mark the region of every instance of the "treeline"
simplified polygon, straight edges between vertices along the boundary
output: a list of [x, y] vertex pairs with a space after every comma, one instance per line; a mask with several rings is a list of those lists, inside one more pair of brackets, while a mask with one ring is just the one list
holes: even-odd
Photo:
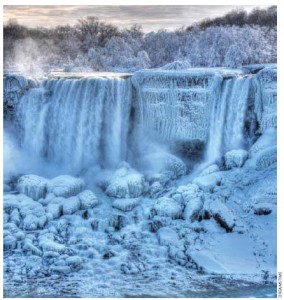
[[[212, 20], [206, 20], [187, 28], [181, 28], [175, 31], [160, 30], [156, 32], [144, 33], [141, 26], [135, 25], [128, 29], [120, 29], [116, 26], [101, 21], [97, 18], [92, 16], [78, 20], [77, 24], [73, 26], [66, 25], [53, 28], [28, 28], [19, 24], [14, 20], [10, 20], [4, 27], [4, 68], [14, 69], [27, 74], [44, 74], [55, 69], [63, 69], [67, 71], [109, 71], [122, 72], [148, 68], [157, 68], [176, 61], [182, 62], [178, 66], [182, 65], [196, 67], [217, 66], [237, 67], [243, 64], [266, 63], [275, 63], [277, 59], [277, 52], [276, 7], [273, 6], [265, 10], [254, 9], [249, 15], [242, 11], [233, 11], [223, 17]], [[253, 20], [252, 16], [255, 16], [255, 23], [243, 23], [239, 21], [241, 13], [245, 13], [245, 20]], [[270, 21], [265, 20], [264, 14]]]
[[242, 27], [246, 25], [255, 26], [261, 26], [272, 27], [277, 26], [277, 6], [272, 6], [266, 9], [254, 8], [249, 14], [243, 9], [237, 9], [230, 12], [223, 16], [212, 19], [205, 19], [202, 21], [197, 23], [193, 26], [186, 27], [188, 31], [192, 30], [195, 26], [199, 26], [200, 28], [205, 29], [209, 27], [218, 26], [238, 26]]

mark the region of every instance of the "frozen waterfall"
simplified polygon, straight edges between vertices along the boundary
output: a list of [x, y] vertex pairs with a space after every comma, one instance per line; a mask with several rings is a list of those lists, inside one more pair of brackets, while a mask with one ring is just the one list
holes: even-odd
[[63, 166], [73, 172], [77, 172], [93, 165], [98, 165], [102, 167], [115, 167], [121, 160], [125, 160], [127, 151], [126, 147], [132, 89], [130, 79], [114, 78], [84, 78], [80, 79], [59, 79], [46, 80], [37, 88], [32, 89], [22, 97], [18, 110], [18, 118], [22, 132], [21, 137], [21, 146], [35, 155], [44, 156], [47, 160]]
[[234, 149], [244, 148], [244, 126], [248, 100], [251, 84], [251, 78], [237, 77], [236, 78], [224, 79], [220, 87], [221, 91], [219, 99], [216, 97], [212, 107], [209, 137], [205, 159], [208, 163], [213, 162], [221, 157], [222, 153]]

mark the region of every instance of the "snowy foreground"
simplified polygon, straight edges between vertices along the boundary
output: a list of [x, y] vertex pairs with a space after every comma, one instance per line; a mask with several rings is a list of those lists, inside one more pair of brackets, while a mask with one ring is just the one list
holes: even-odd
[[[277, 159], [276, 140], [276, 107], [274, 69], [267, 69], [254, 78], [243, 76], [241, 71], [219, 73], [190, 73], [190, 79], [174, 79], [177, 85], [168, 89], [167, 84], [172, 74], [161, 72], [158, 86], [153, 90], [153, 80], [147, 72], [135, 74], [132, 80], [138, 96], [136, 109], [139, 113], [130, 115], [133, 94], [128, 89], [131, 84], [129, 79], [86, 81], [51, 81], [20, 94], [17, 89], [9, 87], [12, 92], [20, 104], [9, 105], [9, 129], [4, 137], [4, 257], [4, 292], [6, 297], [276, 297], [276, 215], [277, 211], [276, 182]], [[172, 118], [178, 118], [178, 106], [173, 102], [183, 94], [189, 100], [181, 102], [183, 112], [177, 124], [168, 124], [176, 119], [163, 119], [169, 108], [162, 104], [172, 105]], [[190, 140], [190, 160], [173, 148], [169, 141]], [[135, 143], [137, 137], [146, 136], [145, 131], [150, 135], [146, 139], [152, 147]], [[100, 101], [90, 109], [92, 87]], [[159, 139], [169, 148], [157, 149], [152, 140]], [[13, 133], [19, 124], [23, 133], [19, 138]], [[237, 100], [239, 104], [234, 114], [230, 109]], [[200, 152], [191, 150], [201, 144], [205, 145]], [[27, 165], [27, 153], [35, 155]], [[111, 107], [113, 114], [103, 109], [104, 105]], [[139, 127], [132, 125], [133, 119], [138, 118]], [[257, 128], [247, 125], [248, 121], [257, 123]], [[74, 97], [83, 100], [81, 105], [73, 101]], [[102, 124], [103, 131], [96, 130]], [[128, 133], [133, 126], [132, 137]], [[186, 131], [183, 126], [188, 119]], [[72, 89], [77, 92], [72, 98]], [[161, 107], [154, 111], [159, 102]], [[168, 130], [175, 125], [175, 131]], [[120, 135], [114, 135], [114, 128]], [[241, 96], [237, 93], [242, 88]], [[208, 101], [206, 108], [203, 101]], [[46, 135], [50, 144], [45, 141]]]

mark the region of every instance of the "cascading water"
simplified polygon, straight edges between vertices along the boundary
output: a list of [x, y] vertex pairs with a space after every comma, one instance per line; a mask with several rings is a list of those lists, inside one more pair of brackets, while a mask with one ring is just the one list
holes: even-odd
[[217, 160], [225, 152], [234, 149], [238, 149], [244, 147], [244, 126], [248, 100], [251, 83], [251, 78], [237, 77], [238, 78], [224, 79], [220, 87], [221, 89], [221, 96], [215, 98], [215, 102], [213, 105], [211, 116], [211, 125], [209, 135], [209, 139], [205, 159], [207, 163], [211, 163]]
[[130, 79], [114, 78], [84, 78], [82, 79], [65, 79], [44, 81], [39, 88], [34, 88], [22, 98], [18, 110], [18, 117], [22, 132], [22, 147], [34, 154], [45, 157], [49, 161], [65, 167], [72, 172], [76, 172], [93, 165], [109, 168], [116, 167], [118, 163], [126, 158], [126, 147], [132, 88]]

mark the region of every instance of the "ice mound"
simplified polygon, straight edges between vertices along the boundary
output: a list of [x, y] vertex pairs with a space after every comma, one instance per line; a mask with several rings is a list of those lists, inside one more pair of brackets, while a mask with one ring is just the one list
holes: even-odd
[[158, 199], [157, 199], [155, 204], [154, 207], [155, 213], [160, 216], [169, 217], [173, 219], [179, 219], [182, 217], [182, 213], [183, 209], [180, 203], [171, 198], [166, 197], [162, 197]]
[[24, 194], [29, 197], [35, 200], [37, 200], [45, 197], [47, 190], [47, 186], [48, 180], [42, 177], [35, 175], [24, 175], [19, 178], [17, 186], [17, 191], [18, 189], [19, 193]]
[[141, 165], [145, 168], [145, 173], [149, 176], [153, 175], [152, 176], [156, 174], [161, 174], [168, 178], [168, 180], [172, 179], [176, 179], [181, 176], [185, 175], [186, 171], [186, 167], [183, 161], [177, 157], [171, 154], [164, 152], [159, 152], [155, 153], [149, 154], [144, 157], [143, 157]]
[[74, 177], [67, 175], [63, 175], [56, 177], [49, 181], [47, 185], [47, 190], [49, 193], [53, 193], [55, 196], [69, 198], [67, 197], [75, 196], [82, 191], [85, 186], [85, 184], [83, 180], [79, 178]]
[[120, 168], [114, 172], [106, 182], [106, 188], [105, 192], [108, 196], [116, 198], [136, 198], [142, 195], [146, 187], [144, 176], [130, 167], [127, 163], [122, 164]]
[[201, 190], [202, 190], [205, 192], [209, 192], [213, 193], [215, 187], [221, 185], [222, 177], [219, 173], [211, 173], [213, 174], [208, 174], [210, 175], [196, 177], [192, 182], [193, 183], [199, 186]]
[[127, 199], [117, 199], [113, 201], [112, 206], [113, 207], [125, 212], [133, 210], [139, 203], [139, 199], [125, 198]]
[[234, 167], [242, 167], [247, 159], [248, 157], [248, 153], [246, 150], [240, 149], [235, 149], [226, 153], [224, 157], [225, 161], [225, 165], [226, 169], [230, 169]]

